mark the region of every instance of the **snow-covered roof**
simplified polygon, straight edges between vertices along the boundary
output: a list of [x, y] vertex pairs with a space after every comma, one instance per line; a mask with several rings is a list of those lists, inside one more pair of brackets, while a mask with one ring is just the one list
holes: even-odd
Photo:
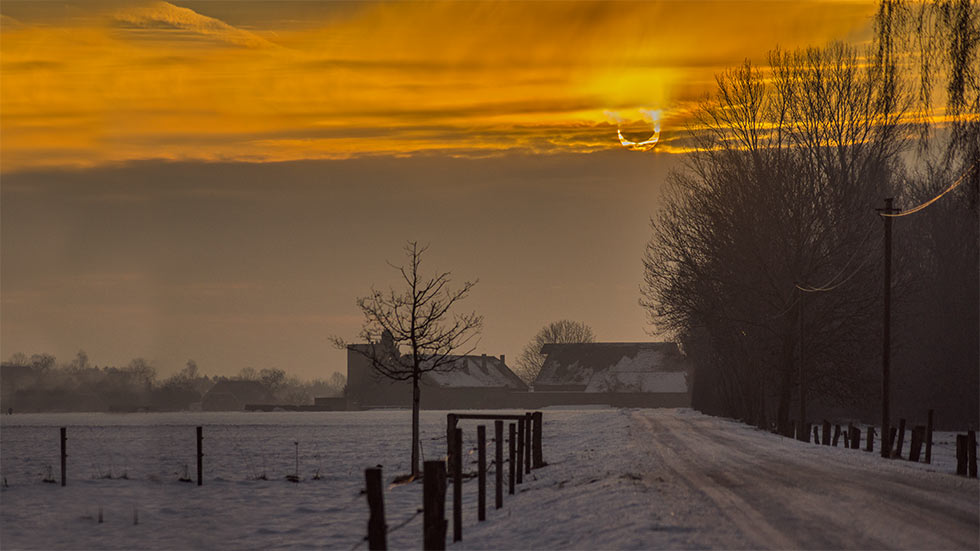
[[535, 382], [535, 389], [583, 390], [587, 392], [626, 392], [685, 393], [688, 389], [687, 374], [689, 365], [675, 343], [665, 342], [648, 343], [600, 343], [546, 344], [540, 352], [548, 356]]
[[427, 384], [444, 387], [465, 387], [506, 388], [516, 390], [526, 390], [527, 386], [507, 367], [502, 358], [481, 355], [456, 356], [451, 372], [450, 370], [431, 371], [424, 374], [423, 379]]

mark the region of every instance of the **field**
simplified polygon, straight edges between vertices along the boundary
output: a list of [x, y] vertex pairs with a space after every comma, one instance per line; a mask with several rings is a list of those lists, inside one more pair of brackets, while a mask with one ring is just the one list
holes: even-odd
[[[545, 409], [544, 452], [548, 467], [532, 472], [515, 496], [506, 496], [503, 510], [493, 510], [493, 476], [489, 476], [488, 522], [476, 523], [476, 480], [467, 480], [464, 490], [464, 539], [453, 548], [710, 548], [786, 546], [838, 548], [859, 547], [975, 547], [977, 540], [977, 483], [948, 474], [956, 468], [947, 433], [938, 433], [933, 465], [881, 460], [876, 454], [805, 444], [688, 410], [634, 410], [601, 408], [577, 410]], [[188, 549], [364, 548], [368, 508], [362, 492], [364, 467], [383, 465], [386, 482], [408, 471], [410, 413], [404, 409], [361, 412], [286, 413], [56, 414], [4, 416], [0, 428], [0, 465], [4, 479], [0, 540], [4, 549]], [[421, 484], [388, 485], [385, 502], [392, 549], [421, 547]], [[422, 413], [422, 445], [425, 459], [441, 458], [445, 452], [445, 412]], [[194, 426], [204, 425], [204, 487], [178, 481], [185, 475], [196, 478]], [[41, 481], [49, 476], [59, 480], [59, 426], [68, 426], [68, 487]], [[831, 519], [830, 538], [816, 529], [799, 531], [800, 521]], [[463, 421], [464, 449], [474, 448], [476, 421]], [[875, 494], [876, 477], [887, 489], [884, 500]], [[850, 519], [869, 525], [866, 531], [847, 528]], [[889, 500], [905, 504], [895, 518]], [[285, 480], [296, 470], [298, 455], [299, 484]], [[949, 526], [936, 521], [933, 508], [941, 512]], [[475, 469], [475, 453], [469, 452], [467, 469]], [[769, 480], [787, 487], [767, 491]]]

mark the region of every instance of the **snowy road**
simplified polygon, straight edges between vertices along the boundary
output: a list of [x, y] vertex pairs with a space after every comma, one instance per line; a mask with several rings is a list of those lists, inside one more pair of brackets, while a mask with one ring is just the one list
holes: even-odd
[[[633, 414], [646, 436], [655, 476], [681, 479], [693, 491], [704, 495], [723, 515], [719, 522], [730, 523], [751, 547], [788, 549], [889, 548], [949, 549], [978, 549], [978, 496], [976, 484], [964, 484], [950, 476], [881, 468], [883, 461], [873, 454], [866, 454], [868, 460], [843, 465], [826, 460], [825, 450], [765, 445], [767, 441], [735, 437], [707, 417], [666, 415], [646, 411]], [[849, 451], [860, 457], [863, 452]]]
[[[512, 505], [504, 527], [497, 523], [474, 526], [461, 544], [465, 548], [491, 549], [505, 547], [552, 549], [980, 549], [980, 487], [977, 482], [935, 470], [947, 467], [881, 459], [876, 453], [802, 443], [724, 419], [705, 416], [689, 410], [619, 410], [593, 430], [554, 426], [552, 432], [567, 430], [579, 439], [556, 436], [550, 464]], [[558, 446], [571, 444], [571, 449], [557, 451]]]

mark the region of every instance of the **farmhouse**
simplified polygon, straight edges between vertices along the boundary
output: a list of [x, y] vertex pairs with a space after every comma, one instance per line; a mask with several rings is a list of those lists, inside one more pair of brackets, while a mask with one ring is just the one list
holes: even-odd
[[[504, 356], [497, 357], [484, 355], [454, 355], [452, 368], [445, 371], [431, 371], [423, 374], [421, 380], [421, 407], [425, 409], [465, 409], [507, 407], [514, 403], [514, 394], [527, 391], [527, 385], [507, 367]], [[353, 408], [364, 407], [410, 407], [412, 399], [411, 381], [392, 381], [377, 373], [372, 367], [369, 359], [365, 357], [366, 347], [379, 345], [358, 344], [348, 346], [348, 377], [347, 396]]]
[[201, 409], [205, 411], [240, 411], [244, 409], [246, 404], [268, 404], [274, 401], [273, 396], [263, 384], [257, 381], [241, 380], [223, 380], [218, 382], [203, 396]]
[[686, 407], [690, 405], [690, 365], [675, 343], [665, 342], [643, 343], [601, 343], [545, 344], [540, 352], [547, 357], [533, 385], [536, 403], [552, 405], [565, 404], [607, 404], [625, 407]]

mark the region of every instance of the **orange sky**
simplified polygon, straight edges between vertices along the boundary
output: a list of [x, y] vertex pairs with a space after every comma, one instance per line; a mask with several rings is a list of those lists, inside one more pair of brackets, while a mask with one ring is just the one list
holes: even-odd
[[[875, 2], [316, 2], [312, 1], [0, 2], [0, 350], [4, 359], [15, 353], [52, 353], [66, 363], [82, 348], [99, 365], [123, 365], [139, 355], [167, 375], [194, 358], [206, 373], [231, 375], [243, 367], [281, 367], [304, 378], [344, 370], [345, 355], [329, 346], [328, 335], [356, 338], [360, 317], [354, 298], [395, 280], [386, 260], [397, 263], [406, 238], [430, 244], [429, 268], [480, 281], [465, 305], [486, 316], [478, 352], [515, 358], [541, 325], [564, 318], [587, 322], [604, 341], [651, 341], [639, 297], [643, 253], [665, 174], [682, 161], [680, 141], [688, 108], [710, 90], [715, 74], [748, 58], [761, 62], [769, 49], [868, 39]], [[620, 146], [616, 126], [633, 142], [650, 138], [649, 110], [662, 112], [660, 143], [653, 151], [629, 151]]]
[[707, 92], [715, 73], [748, 57], [761, 60], [769, 48], [823, 43], [830, 39], [865, 39], [875, 2], [556, 2], [460, 3], [164, 2], [3, 2], [2, 79], [0, 100], [3, 171], [42, 166], [85, 166], [136, 159], [181, 159], [266, 161], [427, 152], [479, 156], [517, 149], [532, 152], [588, 152], [617, 146], [617, 119], [639, 140], [649, 133], [640, 109], [661, 109], [665, 115], [662, 149], [669, 151], [690, 102]]

